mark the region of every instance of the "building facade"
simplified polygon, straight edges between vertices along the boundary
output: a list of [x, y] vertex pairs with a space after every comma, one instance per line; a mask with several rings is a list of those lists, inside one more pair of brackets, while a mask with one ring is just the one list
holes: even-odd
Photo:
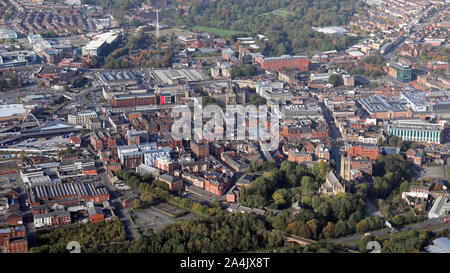
[[438, 124], [434, 124], [422, 121], [423, 120], [399, 120], [391, 122], [388, 126], [388, 133], [391, 135], [396, 136], [400, 138], [404, 141], [414, 141], [431, 144], [440, 144], [442, 140], [441, 133], [441, 126]]

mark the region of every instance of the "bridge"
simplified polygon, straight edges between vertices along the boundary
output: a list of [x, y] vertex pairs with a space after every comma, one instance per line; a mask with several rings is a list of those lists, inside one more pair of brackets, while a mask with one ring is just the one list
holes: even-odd
[[306, 246], [310, 244], [316, 243], [317, 241], [310, 239], [287, 233], [282, 231], [280, 231], [285, 242], [286, 243], [296, 243], [303, 246]]

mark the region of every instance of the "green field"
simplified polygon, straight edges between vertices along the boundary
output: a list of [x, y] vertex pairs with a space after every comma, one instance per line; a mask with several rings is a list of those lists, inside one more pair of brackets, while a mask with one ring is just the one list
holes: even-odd
[[245, 32], [229, 30], [225, 29], [221, 29], [217, 28], [200, 26], [199, 27], [198, 25], [191, 28], [194, 30], [196, 30], [206, 32], [213, 33], [221, 37], [225, 37], [225, 36], [243, 33]]
[[259, 15], [260, 16], [273, 15], [278, 15], [283, 17], [287, 17], [289, 15], [293, 15], [295, 14], [285, 9], [279, 9], [266, 13]]

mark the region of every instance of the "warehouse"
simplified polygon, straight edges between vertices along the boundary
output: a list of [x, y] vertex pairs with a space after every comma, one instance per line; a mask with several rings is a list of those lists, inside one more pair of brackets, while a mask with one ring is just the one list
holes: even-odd
[[89, 202], [99, 203], [109, 199], [109, 195], [108, 191], [104, 187], [100, 188], [96, 187], [94, 183], [61, 183], [63, 184], [49, 185], [39, 185], [31, 188], [30, 194], [31, 204], [38, 204], [42, 201], [60, 200], [62, 201], [71, 199], [80, 202], [80, 201]]

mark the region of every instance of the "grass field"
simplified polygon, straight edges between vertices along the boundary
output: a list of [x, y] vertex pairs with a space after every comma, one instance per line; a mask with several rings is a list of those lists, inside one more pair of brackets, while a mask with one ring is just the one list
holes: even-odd
[[240, 34], [238, 33], [243, 33], [245, 32], [229, 30], [225, 29], [214, 28], [210, 27], [199, 26], [195, 26], [191, 29], [206, 32], [213, 33], [219, 36], [224, 37], [229, 35]]
[[293, 15], [295, 14], [285, 9], [279, 9], [266, 13], [259, 15], [260, 16], [274, 15], [278, 15], [283, 17], [287, 17], [289, 15]]
[[[165, 36], [167, 36], [173, 34], [178, 36], [181, 35], [185, 35], [194, 34], [190, 31], [175, 27], [171, 27], [173, 28], [164, 29], [160, 30], [160, 35]], [[149, 33], [156, 35], [156, 30], [152, 30], [154, 31], [149, 31]]]

